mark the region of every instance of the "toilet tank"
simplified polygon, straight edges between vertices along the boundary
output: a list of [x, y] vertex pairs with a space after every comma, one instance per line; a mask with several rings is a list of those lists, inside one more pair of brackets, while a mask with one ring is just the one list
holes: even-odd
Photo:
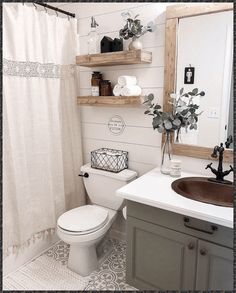
[[83, 177], [85, 187], [89, 198], [92, 203], [115, 210], [119, 210], [122, 206], [124, 200], [116, 195], [116, 190], [120, 188], [133, 180], [137, 177], [137, 172], [127, 169], [126, 169], [118, 173], [114, 173], [102, 170], [91, 168], [89, 163], [81, 167], [82, 174], [88, 173], [89, 177]]

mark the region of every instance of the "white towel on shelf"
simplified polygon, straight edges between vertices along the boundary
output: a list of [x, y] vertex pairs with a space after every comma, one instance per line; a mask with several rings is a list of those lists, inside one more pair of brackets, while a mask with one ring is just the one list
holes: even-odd
[[131, 85], [136, 85], [137, 83], [137, 78], [134, 76], [121, 76], [119, 77], [118, 78], [118, 84], [122, 86]]
[[116, 84], [113, 89], [113, 92], [114, 96], [120, 96], [121, 94], [122, 88], [124, 87], [120, 86], [122, 85]]
[[124, 86], [121, 91], [121, 95], [124, 96], [137, 96], [141, 95], [141, 91], [142, 91], [140, 87], [137, 85], [126, 85], [128, 86]]

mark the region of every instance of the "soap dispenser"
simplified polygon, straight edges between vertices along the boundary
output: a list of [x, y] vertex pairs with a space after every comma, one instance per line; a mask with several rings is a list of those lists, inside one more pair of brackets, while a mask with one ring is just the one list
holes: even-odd
[[99, 35], [96, 28], [98, 25], [94, 17], [92, 17], [91, 20], [91, 30], [88, 36], [88, 53], [91, 54], [95, 54], [100, 52], [98, 52], [99, 44]]

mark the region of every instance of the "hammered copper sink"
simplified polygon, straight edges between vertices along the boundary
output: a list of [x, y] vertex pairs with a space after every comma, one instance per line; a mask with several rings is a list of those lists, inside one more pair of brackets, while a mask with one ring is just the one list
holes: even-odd
[[208, 179], [204, 177], [188, 177], [184, 178], [178, 179], [173, 182], [171, 186], [174, 191], [181, 195], [190, 199], [206, 203], [227, 207], [233, 207], [233, 185], [229, 185], [215, 182], [208, 181]]

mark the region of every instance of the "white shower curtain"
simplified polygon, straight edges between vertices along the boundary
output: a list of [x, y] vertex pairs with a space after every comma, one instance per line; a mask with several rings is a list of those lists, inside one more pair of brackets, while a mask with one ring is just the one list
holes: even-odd
[[78, 175], [82, 161], [81, 134], [78, 107], [76, 103], [75, 64], [76, 46], [76, 20], [59, 17], [45, 13], [27, 5], [6, 2], [3, 6], [3, 241], [5, 254], [11, 253], [28, 244], [36, 238], [43, 237], [54, 230], [58, 216], [68, 209], [84, 204], [85, 200], [83, 184], [81, 179]]

